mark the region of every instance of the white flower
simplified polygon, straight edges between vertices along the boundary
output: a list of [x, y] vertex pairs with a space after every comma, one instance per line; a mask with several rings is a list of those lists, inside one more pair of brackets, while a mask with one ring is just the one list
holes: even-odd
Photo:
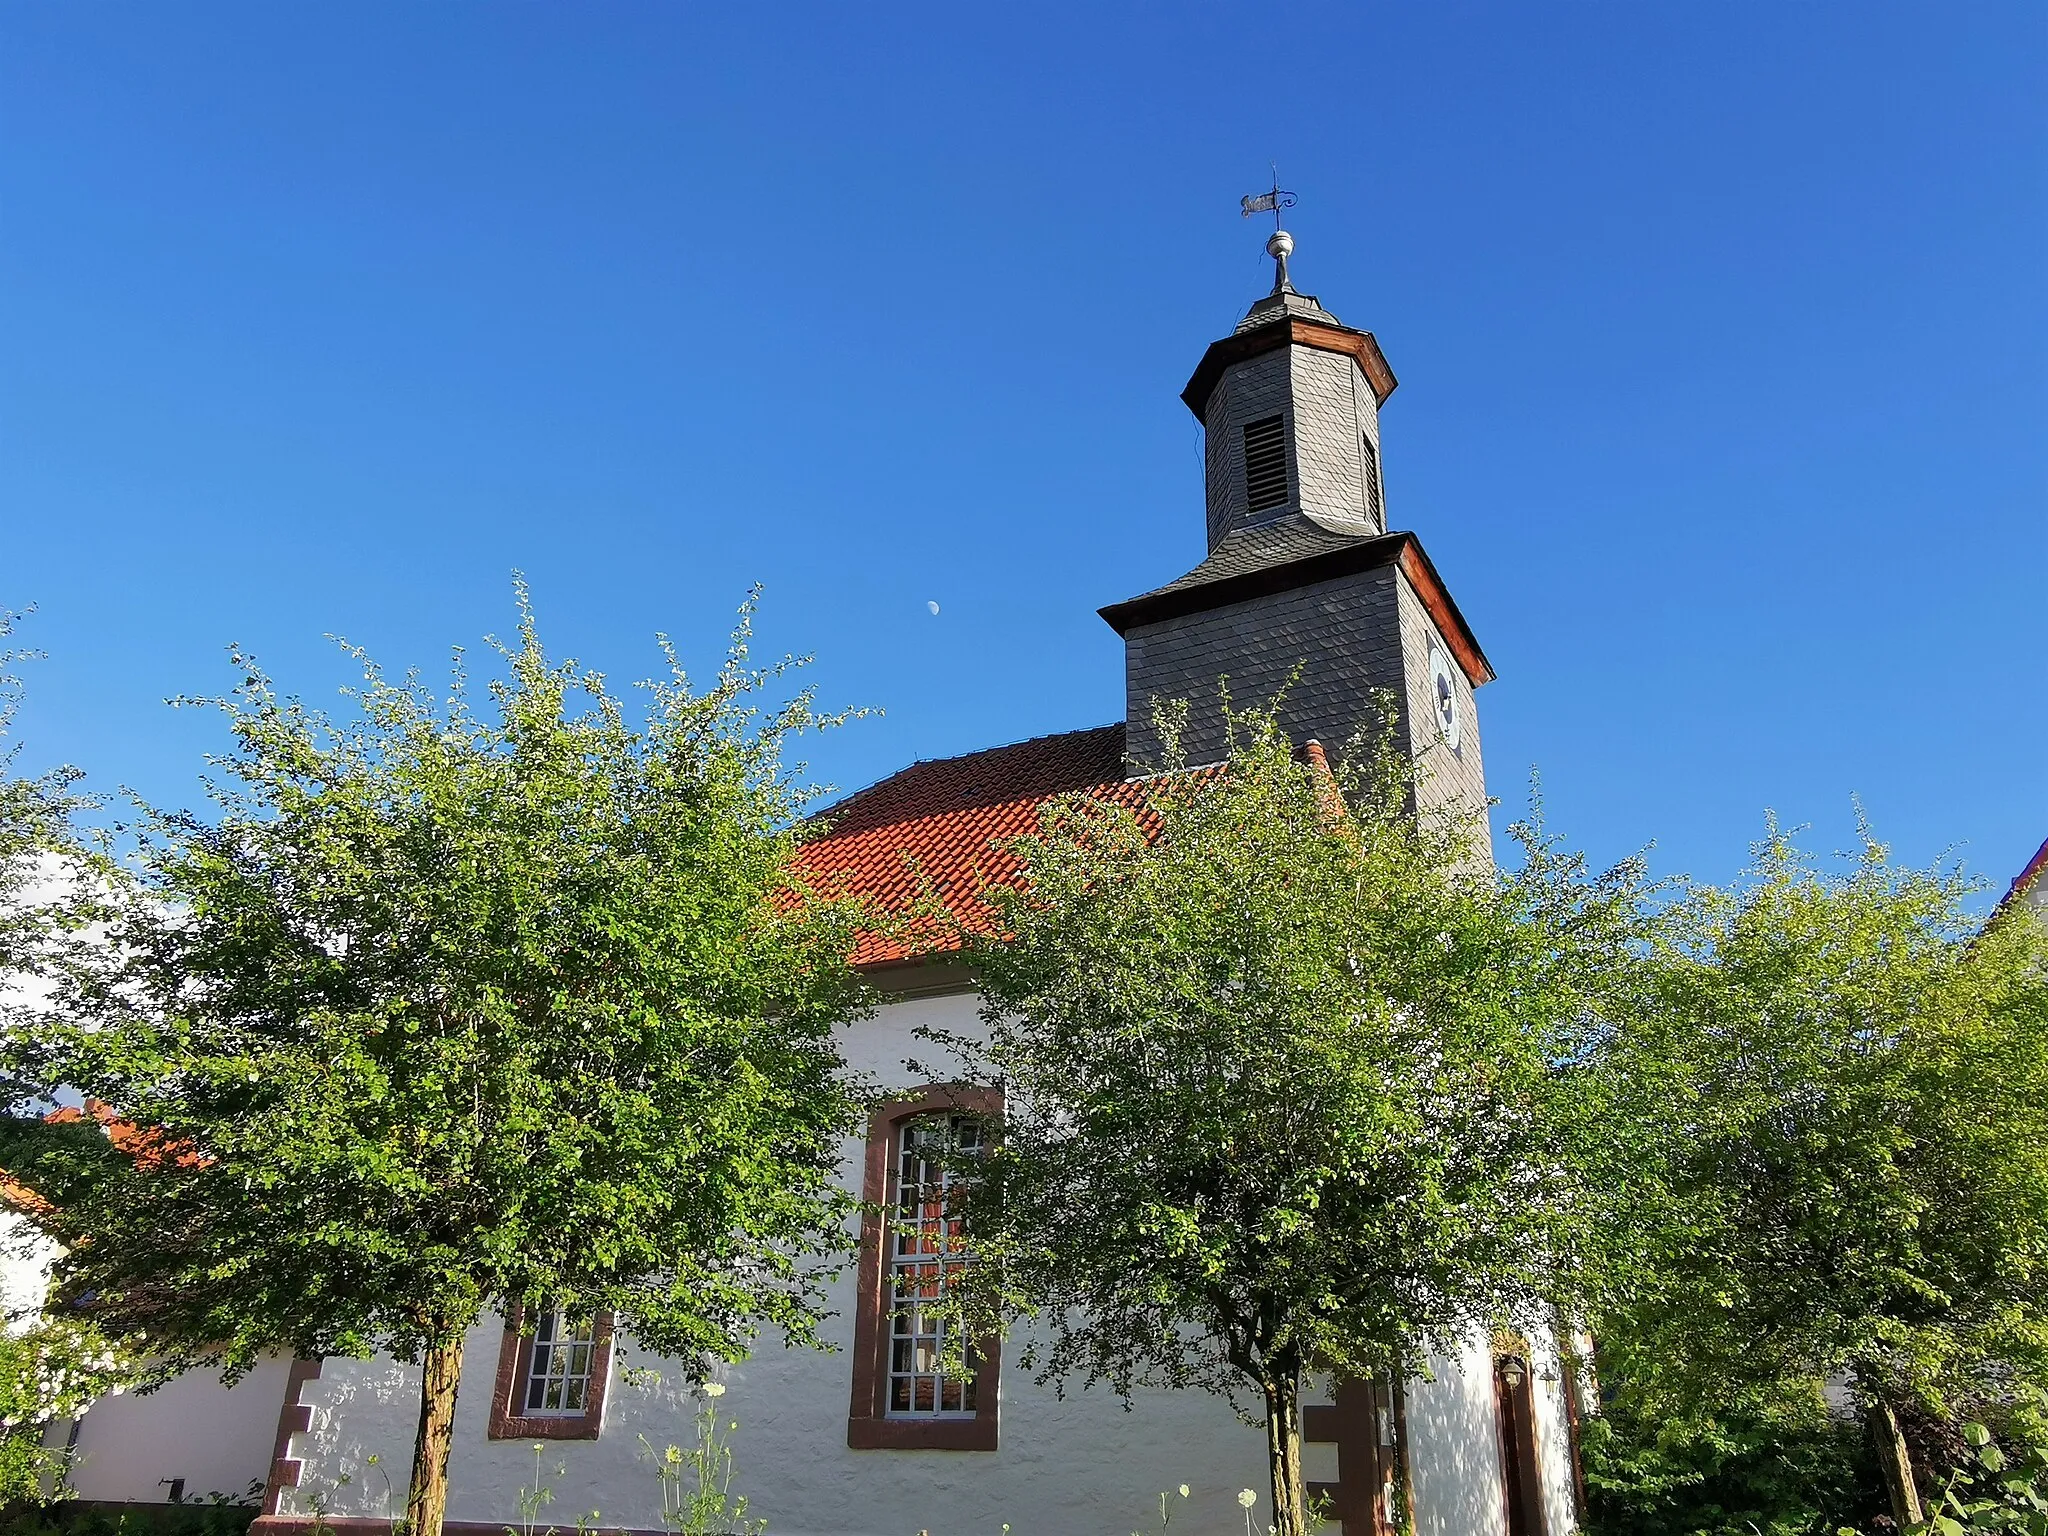
[[1190, 1485], [1184, 1483], [1178, 1486], [1179, 1495], [1184, 1499], [1190, 1497]]
[[1248, 1510], [1257, 1502], [1257, 1494], [1252, 1488], [1245, 1488], [1238, 1493], [1237, 1500], [1240, 1506]]
[[704, 1384], [702, 1390], [706, 1396], [714, 1399], [723, 1395], [727, 1389], [723, 1384], [715, 1381]]

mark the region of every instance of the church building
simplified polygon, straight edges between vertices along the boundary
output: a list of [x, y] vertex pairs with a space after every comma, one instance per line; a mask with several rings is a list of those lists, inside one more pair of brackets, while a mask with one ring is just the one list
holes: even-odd
[[[1161, 760], [1154, 701], [1191, 702], [1181, 747], [1190, 765], [1226, 755], [1218, 689], [1263, 702], [1287, 685], [1279, 721], [1295, 741], [1342, 749], [1390, 696], [1400, 747], [1428, 764], [1421, 794], [1479, 809], [1486, 797], [1475, 693], [1494, 673], [1417, 534], [1392, 528], [1382, 477], [1381, 417], [1397, 382], [1372, 333], [1349, 327], [1290, 281], [1291, 235], [1274, 232], [1275, 286], [1201, 356], [1181, 397], [1204, 428], [1206, 558], [1185, 574], [1100, 610], [1126, 646], [1123, 720], [908, 767], [827, 811], [830, 833], [802, 850], [808, 868], [900, 911], [926, 878], [948, 899], [970, 895], [978, 871], [1001, 870], [1001, 840], [1033, 829], [1048, 798], [1075, 791], [1134, 798], [1137, 778]], [[993, 1348], [964, 1376], [946, 1371], [936, 1324], [893, 1302], [903, 1266], [935, 1262], [903, 1229], [920, 1221], [919, 1119], [958, 1105], [912, 1069], [922, 1028], [975, 1029], [978, 1001], [966, 969], [943, 954], [912, 956], [876, 935], [854, 957], [883, 1001], [843, 1037], [849, 1062], [898, 1094], [876, 1109], [865, 1141], [844, 1147], [844, 1179], [872, 1203], [855, 1269], [834, 1290], [829, 1353], [767, 1348], [723, 1375], [720, 1418], [732, 1422], [737, 1485], [774, 1536], [1091, 1536], [1150, 1527], [1169, 1489], [1176, 1528], [1223, 1536], [1246, 1528], [1238, 1491], [1256, 1490], [1255, 1527], [1269, 1520], [1263, 1433], [1206, 1392], [1141, 1391], [1127, 1404], [1101, 1388], [1054, 1395]], [[1563, 1536], [1579, 1527], [1575, 1437], [1583, 1387], [1544, 1318], [1514, 1333], [1480, 1336], [1407, 1383], [1312, 1383], [1305, 1417], [1307, 1473], [1347, 1536]], [[662, 1510], [653, 1455], [692, 1438], [700, 1399], [610, 1320], [547, 1315], [490, 1318], [469, 1337], [451, 1463], [450, 1530], [475, 1536], [523, 1527], [520, 1496], [539, 1477], [552, 1491], [540, 1526], [659, 1529]], [[387, 1359], [280, 1362], [234, 1390], [265, 1399], [263, 1536], [329, 1531], [382, 1536], [402, 1507], [417, 1412], [417, 1371]], [[140, 1428], [98, 1441], [98, 1407], [82, 1421], [81, 1493], [152, 1498], [178, 1468], [148, 1460]], [[112, 1419], [149, 1417], [146, 1400], [124, 1400]]]

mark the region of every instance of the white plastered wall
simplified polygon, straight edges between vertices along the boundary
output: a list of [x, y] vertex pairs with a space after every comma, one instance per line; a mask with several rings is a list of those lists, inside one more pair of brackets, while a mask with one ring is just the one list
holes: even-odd
[[41, 1314], [49, 1281], [50, 1266], [58, 1250], [31, 1222], [10, 1211], [0, 1210], [0, 1326], [15, 1334], [30, 1326]]
[[[1184, 1505], [1175, 1494], [1175, 1530], [1229, 1536], [1245, 1530], [1237, 1490], [1256, 1488], [1260, 1529], [1269, 1515], [1262, 1431], [1244, 1425], [1221, 1400], [1202, 1393], [1141, 1392], [1129, 1409], [1107, 1391], [1073, 1389], [1063, 1400], [1016, 1367], [1017, 1340], [1006, 1347], [1001, 1386], [1000, 1449], [993, 1453], [848, 1449], [845, 1441], [851, 1374], [853, 1285], [849, 1274], [832, 1291], [837, 1314], [822, 1331], [838, 1352], [789, 1351], [766, 1339], [752, 1358], [727, 1372], [720, 1412], [735, 1430], [736, 1485], [776, 1536], [900, 1536], [909, 1532], [998, 1534], [1006, 1522], [1031, 1536], [1099, 1536], [1104, 1530], [1143, 1530], [1157, 1522], [1157, 1494], [1186, 1482], [1194, 1494]], [[329, 1360], [300, 1396], [313, 1410], [310, 1430], [293, 1437], [292, 1452], [306, 1463], [282, 1513], [310, 1514], [317, 1499], [331, 1515], [390, 1516], [401, 1494], [417, 1416], [417, 1370], [385, 1360]], [[596, 1441], [548, 1443], [537, 1460], [552, 1497], [544, 1518], [563, 1527], [594, 1512], [606, 1527], [659, 1525], [658, 1483], [647, 1453], [693, 1437], [696, 1402], [661, 1360], [641, 1355], [626, 1337], [611, 1375], [603, 1432]], [[503, 1324], [490, 1317], [467, 1340], [463, 1390], [458, 1399], [448, 1518], [502, 1524], [517, 1521], [519, 1494], [536, 1480], [533, 1442], [493, 1442], [485, 1436]], [[914, 1034], [919, 1027], [973, 1028], [978, 1004], [970, 995], [896, 1002], [850, 1030], [842, 1044], [852, 1065], [890, 1088], [915, 1084], [907, 1059], [931, 1062], [940, 1051]], [[1423, 1386], [1449, 1426], [1467, 1427], [1497, 1470], [1488, 1373], [1468, 1388], [1445, 1377]], [[1418, 1439], [1417, 1460], [1479, 1476], [1472, 1452], [1438, 1453]], [[1312, 1480], [1336, 1479], [1334, 1446], [1308, 1446], [1305, 1471]], [[633, 1385], [635, 1367], [664, 1372], [660, 1386]], [[1485, 1414], [1463, 1404], [1463, 1393], [1484, 1389]], [[851, 1177], [861, 1148], [849, 1141], [843, 1159]], [[1463, 1527], [1439, 1524], [1419, 1529], [1463, 1536]], [[1498, 1481], [1487, 1492], [1498, 1515]]]
[[[1493, 1391], [1493, 1353], [1486, 1335], [1475, 1335], [1455, 1356], [1432, 1361], [1429, 1376], [1407, 1383], [1406, 1399], [1412, 1491], [1418, 1536], [1507, 1536], [1496, 1406]], [[1531, 1346], [1532, 1392], [1546, 1531], [1552, 1536], [1568, 1536], [1577, 1529], [1573, 1466], [1564, 1377], [1553, 1332], [1545, 1326], [1522, 1329]]]
[[[81, 1498], [155, 1502], [169, 1497], [172, 1479], [182, 1480], [182, 1496], [190, 1501], [218, 1493], [245, 1502], [254, 1501], [269, 1473], [289, 1367], [287, 1358], [266, 1359], [229, 1388], [212, 1371], [191, 1370], [149, 1394], [126, 1393], [100, 1398], [78, 1422], [70, 1483]], [[61, 1443], [64, 1430], [53, 1430], [52, 1440]]]

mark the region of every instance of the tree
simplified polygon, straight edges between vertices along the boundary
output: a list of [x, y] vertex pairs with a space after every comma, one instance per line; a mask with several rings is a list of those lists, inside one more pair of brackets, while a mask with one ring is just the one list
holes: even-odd
[[[31, 778], [14, 772], [20, 745], [8, 742], [22, 694], [17, 666], [37, 653], [0, 647], [0, 1029], [10, 1028], [61, 952], [96, 914], [90, 875], [97, 859], [74, 829], [73, 816], [93, 802], [78, 791], [79, 770], [63, 766]], [[134, 1377], [133, 1361], [79, 1315], [41, 1318], [38, 1307], [0, 1322], [0, 1502], [39, 1501], [61, 1492], [65, 1455], [42, 1445], [52, 1420], [75, 1417], [100, 1395], [121, 1390]], [[36, 1236], [32, 1223], [0, 1214], [0, 1243], [12, 1257], [35, 1258]], [[33, 1199], [0, 1176], [0, 1204], [19, 1211]], [[0, 642], [11, 638], [22, 615], [0, 610]]]
[[106, 943], [76, 967], [37, 1038], [10, 1040], [7, 1054], [27, 1082], [76, 1086], [136, 1129], [118, 1145], [86, 1127], [17, 1120], [8, 1165], [51, 1203], [61, 1284], [148, 1336], [170, 1366], [215, 1363], [234, 1373], [280, 1344], [310, 1354], [387, 1352], [422, 1365], [422, 1392], [406, 1519], [415, 1536], [439, 1533], [464, 1334], [488, 1308], [518, 1303], [615, 1312], [646, 1347], [693, 1363], [737, 1357], [762, 1325], [810, 1340], [824, 1274], [843, 1259], [846, 1201], [833, 1176], [856, 1106], [831, 1034], [859, 1005], [847, 964], [856, 914], [805, 889], [789, 871], [804, 796], [779, 754], [791, 735], [820, 724], [805, 693], [764, 715], [754, 698], [785, 669], [748, 666], [749, 601], [716, 685], [698, 694], [673, 660], [636, 727], [598, 675], [545, 657], [522, 589], [520, 635], [480, 708], [461, 673], [447, 701], [364, 663], [358, 719], [339, 723], [287, 698], [239, 651], [240, 685], [220, 704], [235, 738], [204, 815], [142, 809], [133, 887], [114, 907]]
[[1899, 868], [1866, 832], [1860, 855], [1842, 872], [1820, 871], [1775, 827], [1739, 888], [1698, 890], [1672, 913], [1651, 971], [1654, 1002], [1615, 1044], [1616, 1124], [1628, 1113], [1635, 1126], [1629, 1220], [1640, 1246], [1640, 1268], [1609, 1319], [1653, 1370], [1658, 1391], [1680, 1405], [1755, 1384], [1846, 1379], [1866, 1412], [1899, 1529], [1922, 1517], [1920, 1497], [1901, 1419], [1918, 1405], [1939, 1414], [2007, 1402], [2048, 1366], [2048, 947], [2039, 921], [2022, 910], [1982, 931], [1962, 906], [1972, 887], [1953, 874]]
[[1043, 1379], [1210, 1389], [1266, 1428], [1276, 1528], [1285, 1536], [1307, 1530], [1298, 1392], [1308, 1368], [1359, 1378], [1409, 1371], [1476, 1328], [1532, 1317], [1557, 1295], [1574, 1264], [1572, 1197], [1596, 1148], [1574, 1106], [1610, 992], [1624, 983], [1639, 891], [1633, 867], [1594, 879], [1527, 827], [1525, 868], [1504, 880], [1476, 850], [1471, 824], [1413, 813], [1412, 772], [1381, 743], [1354, 751], [1355, 770], [1334, 778], [1319, 756], [1297, 759], [1267, 714], [1235, 715], [1231, 756], [1223, 770], [1158, 776], [1136, 810], [1085, 797], [1055, 803], [1037, 833], [1019, 841], [1020, 883], [987, 892], [997, 931], [969, 935], [986, 1035], [951, 1041], [974, 1073], [1004, 1085], [1006, 1124], [969, 1187], [966, 1227], [981, 1258], [957, 1282], [956, 1303], [974, 1329], [1033, 1314], [1046, 1332], [1024, 1354]]
[[1611, 1317], [1598, 1336], [1601, 1409], [1581, 1423], [1580, 1444], [1589, 1507], [1587, 1529], [1599, 1536], [1810, 1536], [1861, 1523], [1886, 1505], [1874, 1454], [1860, 1424], [1833, 1411], [1819, 1381], [1719, 1383], [1710, 1400], [1675, 1398], [1664, 1390], [1658, 1360]]
[[[9, 741], [23, 692], [17, 665], [36, 656], [34, 651], [0, 645], [0, 1023], [22, 987], [33, 984], [49, 962], [52, 946], [80, 930], [96, 913], [88, 890], [72, 879], [94, 856], [74, 827], [74, 815], [94, 803], [77, 789], [82, 775], [76, 768], [58, 767], [31, 778], [15, 772], [20, 743]], [[24, 614], [0, 609], [0, 643], [10, 640]]]

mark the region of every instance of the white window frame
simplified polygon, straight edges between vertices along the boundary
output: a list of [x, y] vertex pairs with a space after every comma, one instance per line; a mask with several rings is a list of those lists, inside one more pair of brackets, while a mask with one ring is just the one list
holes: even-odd
[[[965, 1251], [957, 1193], [965, 1178], [960, 1162], [978, 1156], [986, 1141], [983, 1123], [973, 1116], [938, 1113], [909, 1116], [896, 1125], [891, 1152], [888, 1240], [890, 1317], [884, 1412], [889, 1419], [974, 1419], [981, 1362], [971, 1344], [965, 1349], [966, 1374], [948, 1372], [945, 1355], [956, 1343], [958, 1322], [928, 1316], [918, 1298], [938, 1295], [948, 1274], [971, 1262]], [[929, 1154], [931, 1132], [942, 1127], [944, 1139], [936, 1157]]]
[[[599, 1358], [594, 1318], [572, 1322], [561, 1308], [548, 1308], [538, 1315], [529, 1347], [527, 1366], [519, 1391], [517, 1415], [529, 1418], [583, 1418], [591, 1412], [590, 1394]], [[557, 1400], [551, 1404], [546, 1401], [551, 1394]]]

